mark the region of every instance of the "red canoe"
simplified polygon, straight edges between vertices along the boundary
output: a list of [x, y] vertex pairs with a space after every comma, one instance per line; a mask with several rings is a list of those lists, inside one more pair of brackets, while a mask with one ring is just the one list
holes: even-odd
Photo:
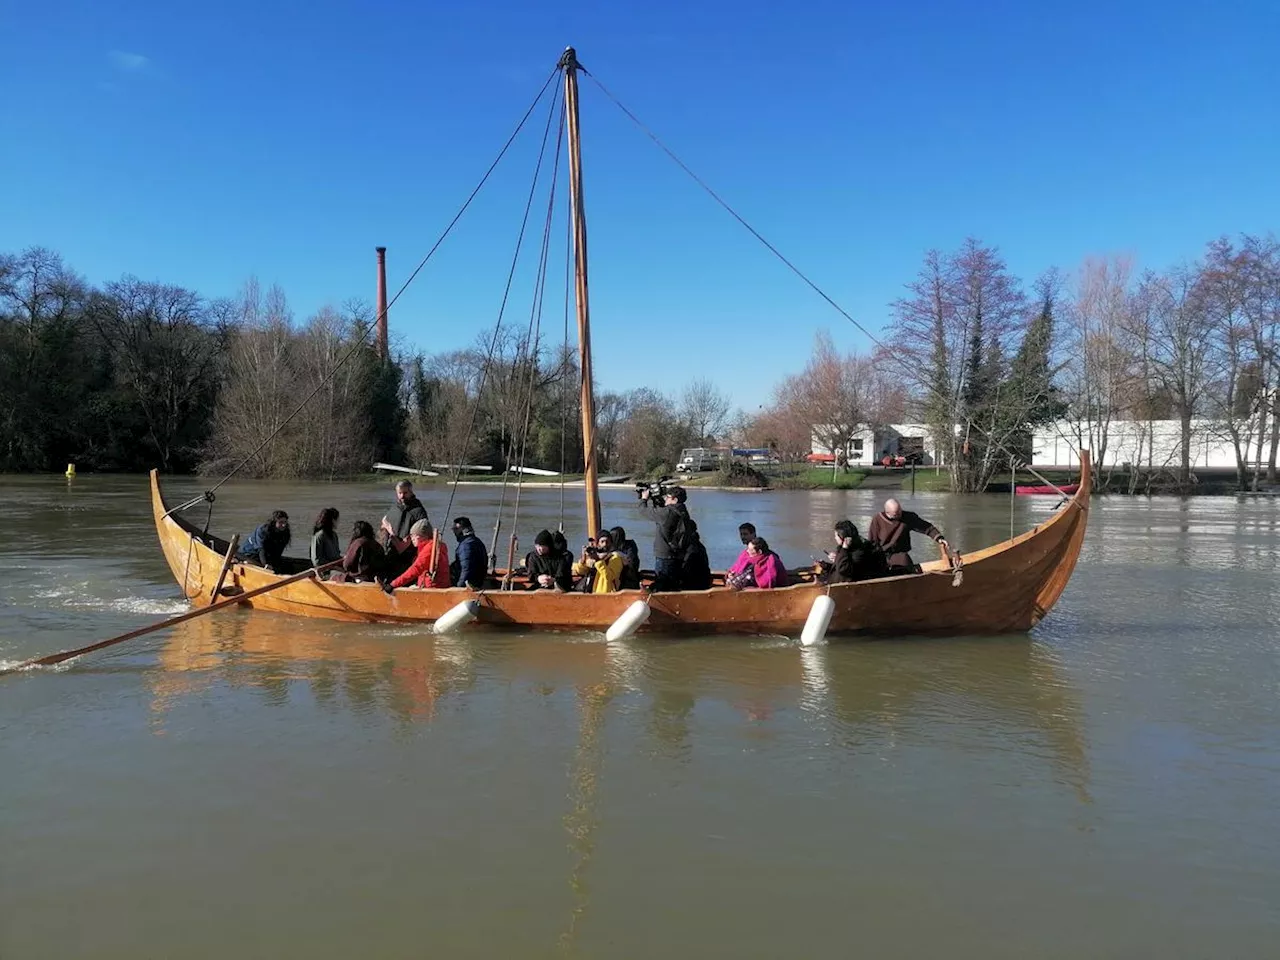
[[1016, 495], [1056, 495], [1060, 492], [1069, 495], [1076, 493], [1079, 488], [1079, 483], [1062, 484], [1058, 489], [1048, 485], [1015, 485], [1015, 491]]

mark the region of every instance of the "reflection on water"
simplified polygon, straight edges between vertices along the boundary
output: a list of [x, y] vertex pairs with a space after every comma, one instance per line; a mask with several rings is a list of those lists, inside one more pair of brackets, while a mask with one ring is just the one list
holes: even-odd
[[[1059, 607], [1031, 636], [834, 644], [804, 650], [784, 638], [637, 639], [608, 645], [598, 636], [467, 632], [443, 638], [413, 627], [332, 623], [236, 610], [215, 614], [68, 666], [0, 680], [0, 838], [0, 957], [52, 956], [738, 956], [843, 955], [1015, 957], [1270, 955], [1280, 924], [1270, 892], [1280, 883], [1278, 652], [1280, 504], [1256, 500], [1165, 501], [1097, 500], [1080, 565]], [[64, 483], [0, 480], [0, 561], [0, 659], [83, 645], [184, 607], [155, 542], [140, 479]], [[722, 564], [736, 553], [736, 523], [752, 519], [793, 563], [824, 545], [831, 516], [866, 517], [879, 496], [856, 491], [813, 494], [695, 494], [694, 509]], [[243, 485], [218, 498], [217, 529], [246, 529], [267, 502], [303, 516], [328, 503], [373, 516], [386, 491], [361, 485]], [[930, 495], [911, 503], [967, 547], [989, 542], [1048, 517], [1046, 503]], [[526, 495], [533, 526], [556, 521], [558, 491]], [[606, 505], [647, 546], [636, 508], [614, 491]], [[456, 511], [483, 519], [491, 491], [467, 492]]]

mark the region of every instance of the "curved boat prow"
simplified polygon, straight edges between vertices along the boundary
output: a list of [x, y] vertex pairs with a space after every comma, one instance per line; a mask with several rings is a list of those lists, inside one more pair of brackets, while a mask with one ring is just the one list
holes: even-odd
[[1068, 519], [1072, 526], [1070, 533], [1063, 541], [1061, 554], [1055, 567], [1038, 592], [1034, 606], [1032, 624], [1037, 623], [1045, 617], [1062, 595], [1073, 572], [1082, 547], [1087, 525], [1092, 487], [1092, 475], [1091, 454], [1087, 448], [1079, 451], [1080, 463], [1080, 475], [1078, 489], [1062, 508], [1073, 513]]

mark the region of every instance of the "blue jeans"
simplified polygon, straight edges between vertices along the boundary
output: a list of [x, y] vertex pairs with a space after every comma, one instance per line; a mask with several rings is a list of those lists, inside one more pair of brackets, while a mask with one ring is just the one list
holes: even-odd
[[665, 557], [667, 558], [655, 558], [655, 580], [652, 588], [657, 591], [674, 591], [680, 589], [680, 579], [682, 568], [682, 562], [677, 558]]

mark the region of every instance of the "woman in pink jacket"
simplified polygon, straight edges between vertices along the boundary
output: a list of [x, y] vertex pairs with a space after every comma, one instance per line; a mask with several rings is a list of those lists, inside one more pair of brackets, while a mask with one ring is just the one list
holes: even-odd
[[763, 538], [755, 537], [748, 542], [746, 551], [748, 560], [747, 568], [742, 575], [729, 578], [729, 584], [735, 588], [754, 587], [765, 589], [788, 586], [789, 579], [785, 566], [778, 555], [770, 550], [768, 543]]

